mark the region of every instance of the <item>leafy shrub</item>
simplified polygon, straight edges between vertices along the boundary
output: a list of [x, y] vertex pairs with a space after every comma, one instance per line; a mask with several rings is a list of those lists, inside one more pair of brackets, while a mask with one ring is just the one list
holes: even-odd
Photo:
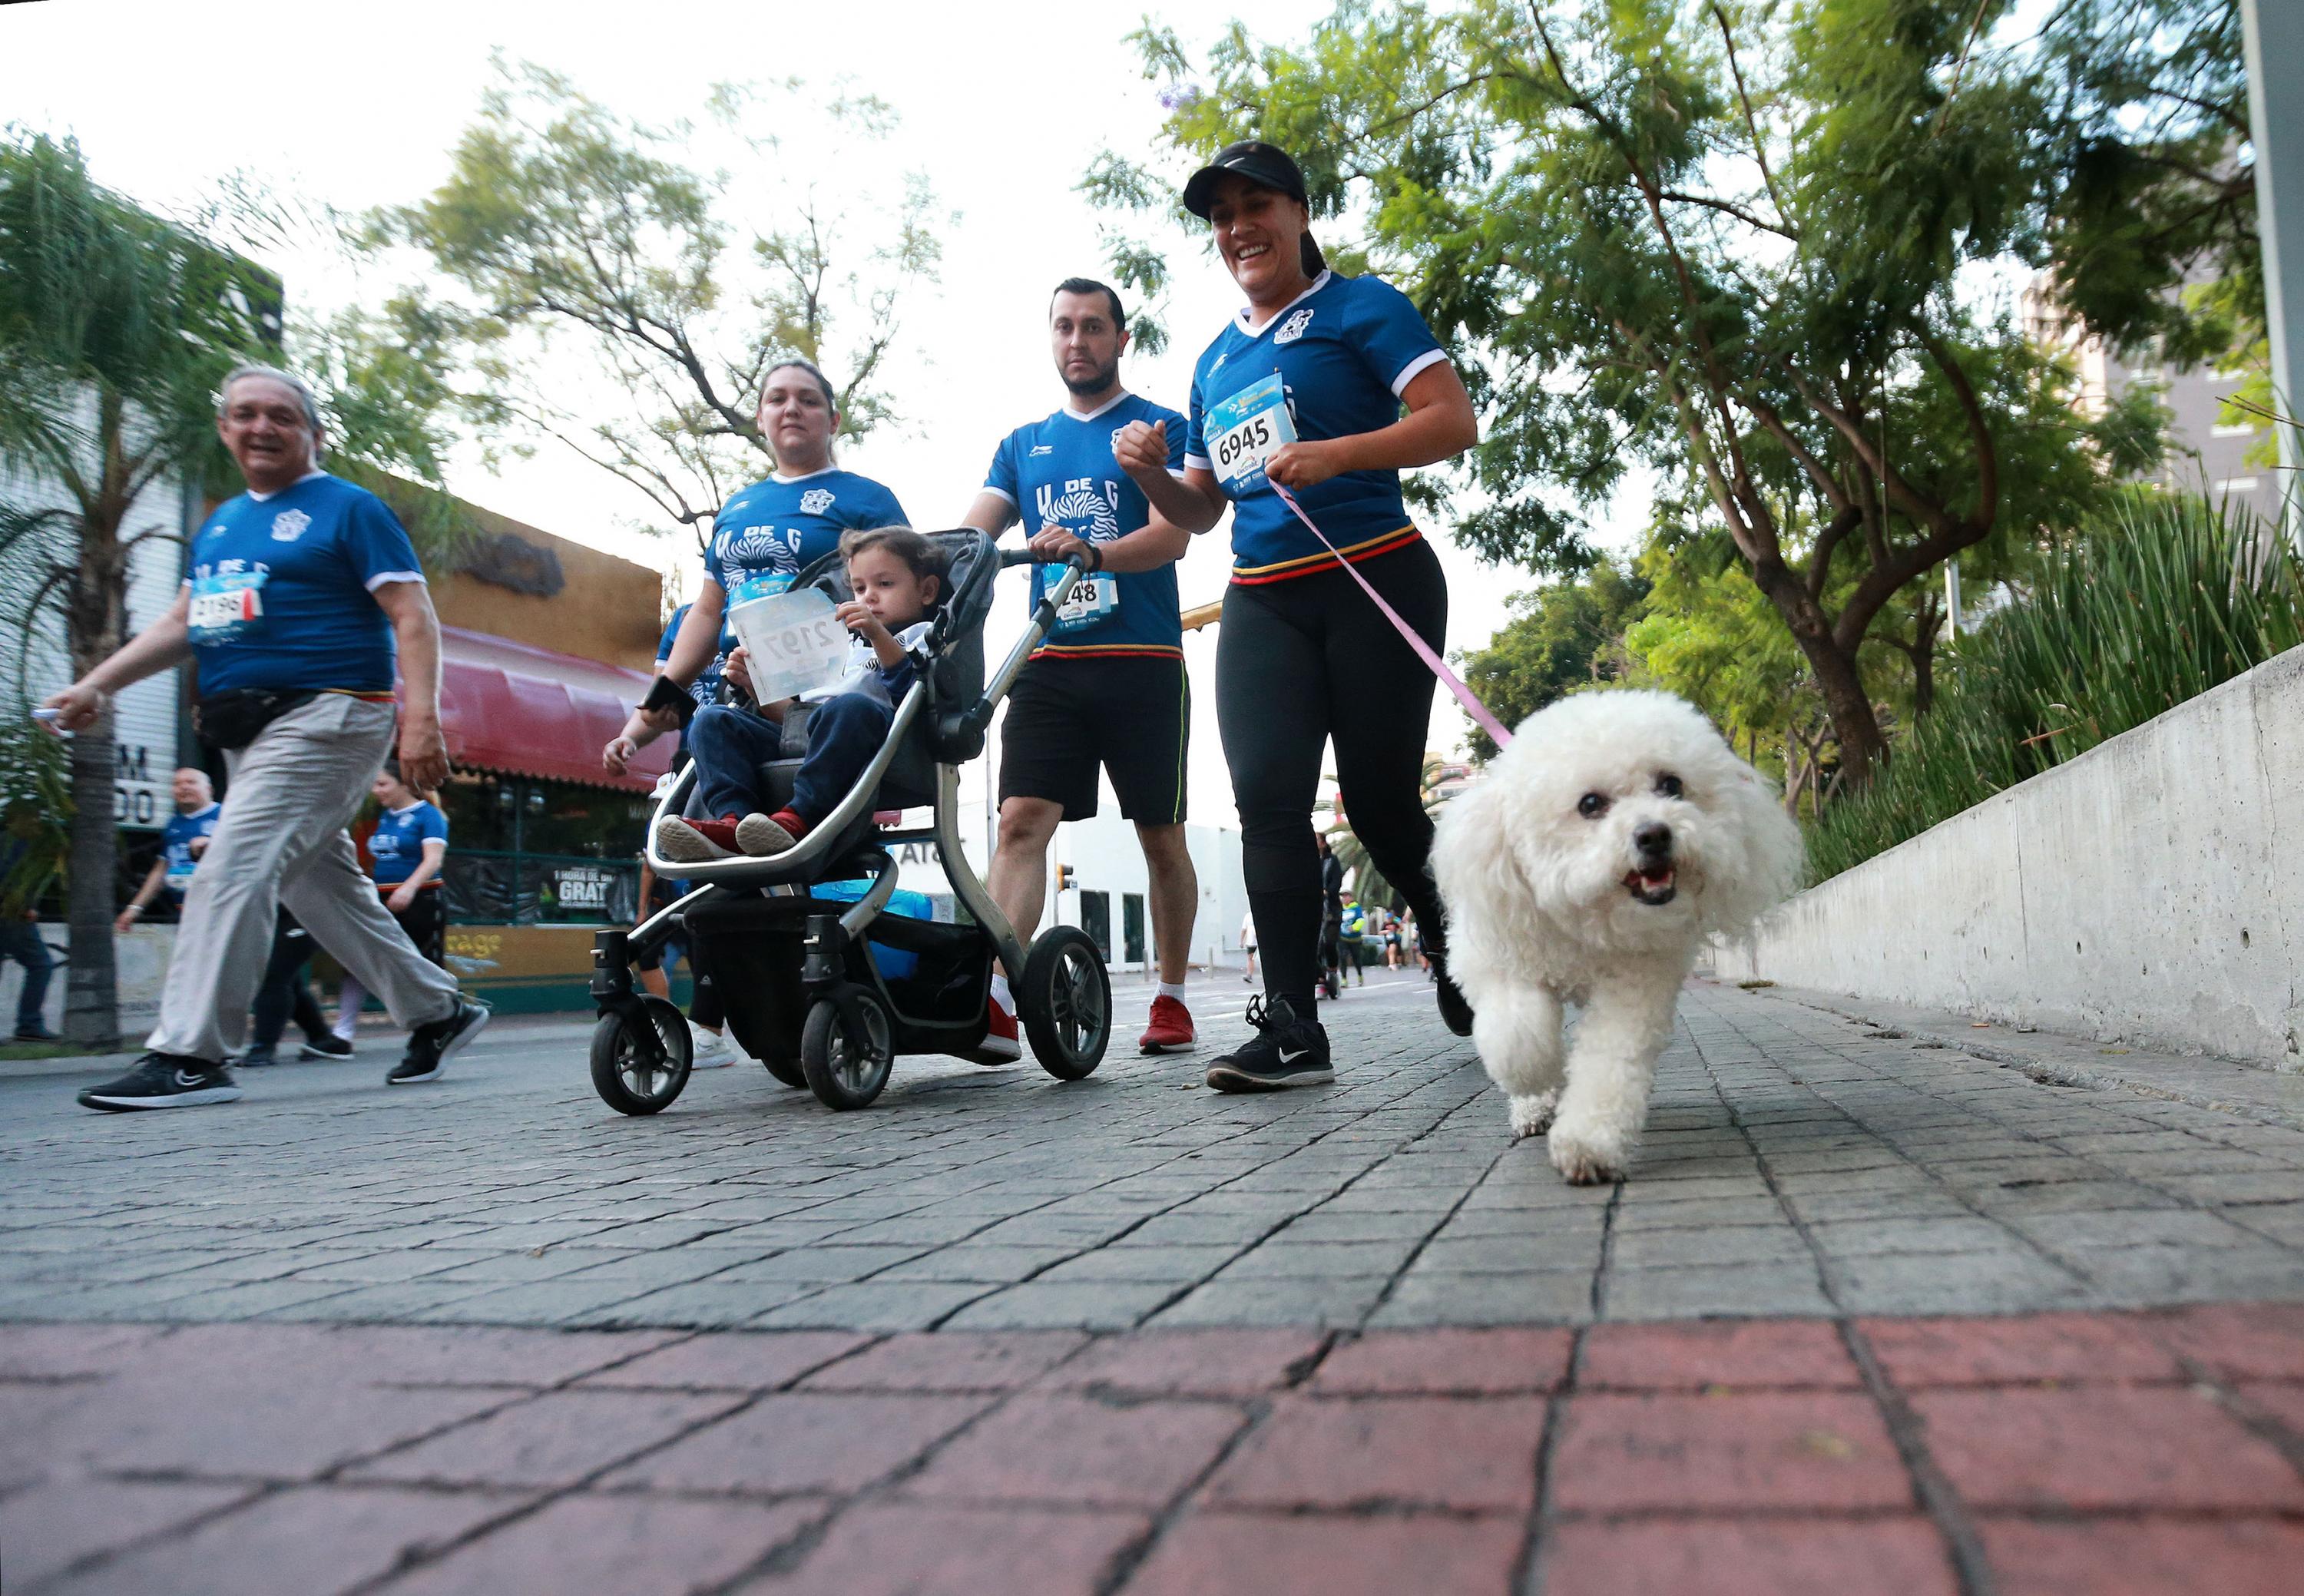
[[2145, 722], [2304, 641], [2304, 562], [2275, 530], [2242, 511], [2211, 505], [2198, 497], [2138, 490], [2025, 580], [2021, 595], [1962, 640], [1933, 713], [1920, 720], [1868, 790], [1842, 796], [1808, 832], [1810, 879], [1826, 879], [1990, 797]]

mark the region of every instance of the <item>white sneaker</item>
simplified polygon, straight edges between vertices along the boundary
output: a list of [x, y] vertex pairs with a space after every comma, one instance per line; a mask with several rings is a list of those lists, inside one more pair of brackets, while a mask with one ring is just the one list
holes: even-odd
[[732, 1066], [736, 1061], [735, 1049], [724, 1031], [714, 1031], [690, 1022], [692, 1046], [691, 1069], [701, 1070]]

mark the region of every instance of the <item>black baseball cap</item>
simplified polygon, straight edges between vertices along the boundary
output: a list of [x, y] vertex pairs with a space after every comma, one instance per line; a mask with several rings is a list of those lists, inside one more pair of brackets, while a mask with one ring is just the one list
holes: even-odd
[[1224, 173], [1234, 173], [1263, 187], [1274, 190], [1309, 206], [1307, 189], [1300, 169], [1289, 155], [1274, 145], [1258, 140], [1241, 140], [1226, 146], [1189, 180], [1182, 193], [1185, 208], [1196, 216], [1207, 220], [1216, 182]]

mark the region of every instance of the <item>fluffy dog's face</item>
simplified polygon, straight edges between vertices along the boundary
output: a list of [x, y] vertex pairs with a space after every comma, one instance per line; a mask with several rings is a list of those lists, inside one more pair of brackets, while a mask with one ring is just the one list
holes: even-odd
[[1773, 897], [1773, 889], [1752, 879], [1782, 874], [1765, 856], [1782, 850], [1775, 830], [1791, 831], [1760, 782], [1696, 710], [1661, 693], [1622, 692], [1575, 697], [1531, 719], [1495, 768], [1507, 785], [1506, 841], [1542, 912], [1621, 946], [1656, 946], [1742, 916], [1747, 883]]

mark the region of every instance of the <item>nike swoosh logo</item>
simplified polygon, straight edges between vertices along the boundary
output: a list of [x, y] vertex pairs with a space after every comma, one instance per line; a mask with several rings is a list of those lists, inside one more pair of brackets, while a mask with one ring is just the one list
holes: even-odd
[[1311, 1050], [1308, 1048], [1292, 1053], [1283, 1050], [1278, 1053], [1279, 1061], [1283, 1065], [1291, 1063], [1309, 1053]]
[[204, 1077], [179, 1068], [174, 1074], [174, 1084], [182, 1089], [193, 1089], [202, 1084]]

